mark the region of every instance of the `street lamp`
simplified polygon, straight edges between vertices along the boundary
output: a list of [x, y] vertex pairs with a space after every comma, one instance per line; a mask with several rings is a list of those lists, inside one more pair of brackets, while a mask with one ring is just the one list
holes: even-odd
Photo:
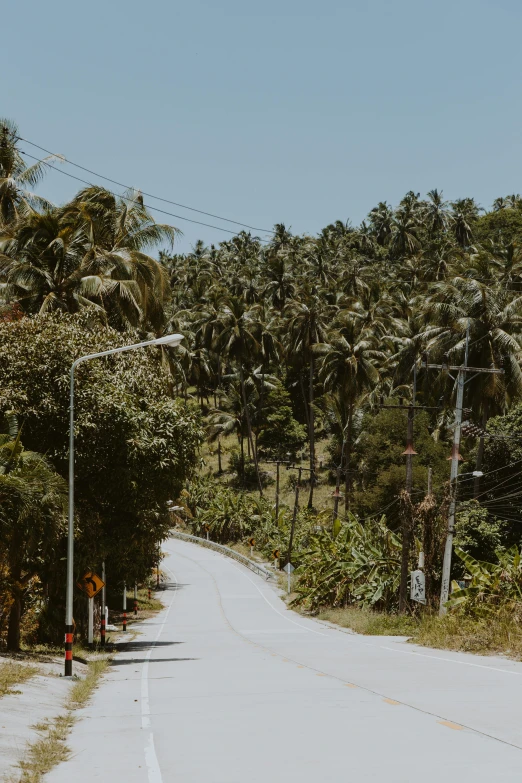
[[65, 646], [65, 676], [72, 676], [73, 611], [74, 567], [73, 559], [74, 555], [74, 371], [79, 364], [86, 361], [144, 347], [162, 345], [177, 346], [184, 337], [179, 334], [170, 334], [162, 337], [101, 352], [83, 356], [73, 362], [70, 372], [70, 411], [69, 434], [69, 491], [68, 514], [67, 572], [66, 601]]

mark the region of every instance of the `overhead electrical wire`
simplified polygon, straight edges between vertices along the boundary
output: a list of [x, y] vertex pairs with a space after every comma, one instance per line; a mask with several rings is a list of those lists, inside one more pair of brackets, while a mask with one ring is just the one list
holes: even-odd
[[[232, 235], [236, 236], [237, 232], [217, 226], [200, 221], [178, 215], [144, 203], [143, 206], [152, 211], [158, 212], [175, 218], [222, 231]], [[93, 183], [64, 171], [45, 161], [46, 166], [64, 175], [82, 183], [91, 187]], [[133, 199], [118, 194], [106, 188], [106, 192], [129, 203], [133, 203]], [[45, 162], [40, 159], [26, 152], [22, 152], [22, 154], [38, 162]], [[265, 242], [268, 240], [259, 240]]]
[[[143, 196], [176, 206], [223, 221], [256, 231], [268, 234], [274, 234], [273, 230], [256, 227], [195, 208], [186, 205], [181, 203], [140, 190]], [[63, 157], [65, 162], [94, 176], [105, 180], [120, 187], [131, 189], [130, 186], [124, 184], [104, 175], [98, 173], [88, 168], [74, 162], [64, 156], [60, 156], [27, 139], [19, 136], [18, 139], [51, 155], [58, 157]], [[188, 220], [188, 218], [181, 218], [181, 215], [176, 217]], [[204, 223], [201, 225], [209, 225]], [[215, 228], [219, 227], [211, 226]]]

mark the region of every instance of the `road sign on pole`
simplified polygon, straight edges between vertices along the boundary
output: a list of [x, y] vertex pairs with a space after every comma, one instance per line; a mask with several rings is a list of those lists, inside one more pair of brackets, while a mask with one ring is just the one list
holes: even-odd
[[93, 598], [102, 590], [105, 585], [104, 581], [96, 574], [94, 572], [88, 571], [83, 576], [77, 583], [77, 585], [89, 598]]

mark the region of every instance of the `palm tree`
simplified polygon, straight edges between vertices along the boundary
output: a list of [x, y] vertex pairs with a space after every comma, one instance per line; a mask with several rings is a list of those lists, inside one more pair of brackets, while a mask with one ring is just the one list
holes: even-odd
[[46, 163], [64, 160], [61, 156], [51, 155], [29, 166], [25, 162], [17, 145], [19, 138], [17, 125], [6, 118], [0, 118], [0, 229], [14, 225], [19, 219], [35, 211], [51, 208], [50, 202], [27, 189], [33, 188], [41, 181], [46, 171]]
[[254, 443], [250, 415], [247, 402], [245, 383], [245, 366], [251, 363], [259, 353], [260, 347], [259, 342], [260, 326], [255, 308], [248, 309], [243, 300], [237, 297], [226, 297], [222, 303], [222, 307], [215, 321], [215, 337], [213, 341], [213, 347], [216, 352], [224, 356], [228, 361], [236, 363], [239, 373], [241, 391], [250, 447], [255, 466], [260, 497], [263, 493], [258, 461], [257, 454]]
[[142, 195], [138, 191], [127, 192], [121, 199], [102, 188], [90, 187], [81, 191], [66, 207], [38, 213], [33, 212], [18, 221], [12, 229], [9, 242], [5, 243], [4, 256], [0, 260], [0, 275], [5, 279], [7, 296], [18, 300], [29, 313], [58, 309], [74, 312], [82, 307], [91, 306], [107, 313], [110, 321], [120, 326], [141, 324], [159, 331], [165, 322], [163, 306], [168, 294], [167, 276], [164, 266], [144, 252], [162, 241], [173, 242], [178, 230], [170, 226], [156, 224], [143, 205]]
[[[425, 314], [432, 325], [425, 331], [425, 340], [428, 350], [437, 355], [447, 353], [454, 362], [462, 361], [468, 322], [470, 331], [469, 366], [503, 368], [504, 374], [479, 374], [470, 381], [468, 400], [484, 426], [492, 415], [504, 413], [509, 405], [522, 395], [522, 371], [518, 360], [522, 346], [522, 294], [513, 294], [502, 287], [485, 284], [475, 279], [457, 277], [452, 280], [435, 285], [433, 293], [427, 298], [424, 308]], [[484, 446], [483, 437], [478, 448], [476, 470], [480, 470]], [[474, 486], [477, 493], [480, 484], [478, 480]]]
[[428, 192], [428, 200], [424, 215], [424, 222], [428, 230], [430, 236], [446, 231], [449, 224], [448, 202], [444, 201], [442, 193], [435, 189]]
[[350, 492], [351, 486], [350, 473], [353, 433], [353, 417], [356, 405], [363, 395], [373, 389], [378, 384], [380, 377], [376, 364], [384, 362], [385, 354], [375, 348], [375, 340], [371, 330], [359, 330], [355, 321], [344, 317], [337, 325], [337, 329], [330, 334], [328, 342], [316, 346], [315, 352], [323, 357], [320, 370], [320, 377], [326, 391], [338, 397], [340, 404], [339, 409], [343, 406], [347, 410], [346, 423], [343, 428], [343, 440], [345, 459], [341, 467], [345, 472], [345, 511], [348, 512], [350, 505]]
[[328, 312], [317, 295], [308, 294], [299, 302], [293, 301], [288, 304], [285, 311], [287, 325], [288, 355], [291, 361], [297, 362], [303, 368], [308, 366], [308, 392], [307, 409], [307, 419], [309, 435], [310, 463], [310, 491], [308, 503], [309, 508], [313, 508], [313, 500], [315, 465], [314, 423], [314, 384], [315, 360], [313, 347], [318, 344], [326, 342]]

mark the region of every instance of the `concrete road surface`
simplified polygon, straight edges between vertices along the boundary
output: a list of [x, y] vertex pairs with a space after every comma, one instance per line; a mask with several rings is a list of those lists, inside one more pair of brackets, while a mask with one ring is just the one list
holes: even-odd
[[89, 783], [102, 780], [114, 783], [237, 783], [359, 781], [442, 783], [503, 783], [522, 780], [522, 664], [495, 657], [481, 657], [415, 647], [395, 638], [365, 637], [336, 630], [288, 611], [271, 585], [231, 560], [193, 544], [172, 540], [165, 546], [168, 556], [165, 563], [171, 581], [164, 595], [167, 609], [142, 626], [143, 634], [121, 650], [105, 683], [84, 710], [69, 739], [73, 757], [46, 777], [47, 783]]

